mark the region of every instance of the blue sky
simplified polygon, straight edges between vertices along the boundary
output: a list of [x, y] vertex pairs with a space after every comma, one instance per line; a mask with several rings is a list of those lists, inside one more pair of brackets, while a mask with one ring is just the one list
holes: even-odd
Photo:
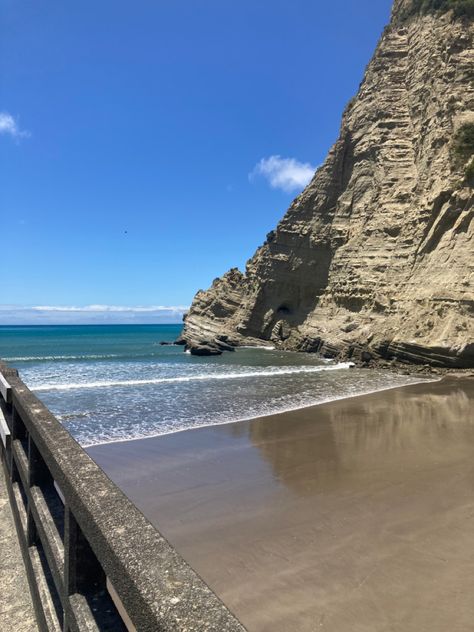
[[2, 259], [2, 290], [0, 323], [176, 320], [198, 290], [231, 267], [242, 267], [275, 225], [337, 137], [341, 114], [347, 101], [354, 95], [390, 12], [391, 0], [259, 0], [143, 0], [133, 3], [116, 0], [46, 1], [3, 0], [0, 39], [0, 127]]

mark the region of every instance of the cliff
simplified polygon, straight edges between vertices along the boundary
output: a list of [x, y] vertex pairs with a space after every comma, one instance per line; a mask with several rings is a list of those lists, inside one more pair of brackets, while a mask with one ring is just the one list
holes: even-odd
[[267, 341], [286, 349], [319, 352], [326, 356], [382, 357], [449, 366], [474, 366], [474, 223], [473, 167], [471, 142], [474, 125], [474, 65], [472, 0], [462, 0], [468, 11], [419, 12], [417, 0], [395, 0], [390, 25], [386, 27], [355, 98], [350, 101], [343, 115], [339, 138], [305, 190], [294, 201], [279, 224], [249, 261], [244, 274], [234, 269], [215, 281], [209, 290], [198, 292], [185, 319], [184, 338], [190, 347]]

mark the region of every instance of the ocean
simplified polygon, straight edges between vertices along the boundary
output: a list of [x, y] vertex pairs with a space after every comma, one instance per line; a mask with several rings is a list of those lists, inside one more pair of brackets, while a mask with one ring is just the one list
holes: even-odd
[[423, 381], [419, 379], [382, 370], [351, 368], [349, 364], [320, 359], [313, 355], [279, 351], [272, 348], [240, 348], [217, 357], [199, 358], [184, 352], [181, 346], [160, 346], [161, 341], [171, 342], [180, 334], [181, 325], [80, 325], [74, 326], [34, 326], [0, 327], [0, 358], [18, 369], [22, 379], [50, 409], [83, 447], [93, 445], [155, 436], [202, 426], [238, 421], [301, 408], [319, 403]]

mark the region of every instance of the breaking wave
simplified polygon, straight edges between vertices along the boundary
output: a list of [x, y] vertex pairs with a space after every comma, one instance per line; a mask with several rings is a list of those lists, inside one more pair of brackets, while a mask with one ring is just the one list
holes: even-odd
[[129, 357], [127, 356], [122, 356], [118, 354], [89, 354], [85, 355], [60, 355], [38, 356], [26, 356], [8, 357], [4, 358], [4, 362], [16, 362], [39, 361], [58, 361], [81, 360], [91, 360], [110, 359], [124, 357]]
[[82, 382], [59, 384], [42, 384], [32, 387], [31, 390], [36, 392], [53, 390], [60, 391], [83, 389], [118, 387], [126, 387], [170, 383], [183, 383], [187, 382], [219, 380], [240, 379], [256, 377], [273, 377], [277, 376], [310, 373], [348, 369], [354, 366], [350, 361], [329, 366], [282, 367], [275, 367], [270, 370], [266, 369], [250, 371], [209, 374], [209, 373], [190, 376], [169, 377], [145, 379], [127, 380], [118, 380], [87, 382], [81, 383]]

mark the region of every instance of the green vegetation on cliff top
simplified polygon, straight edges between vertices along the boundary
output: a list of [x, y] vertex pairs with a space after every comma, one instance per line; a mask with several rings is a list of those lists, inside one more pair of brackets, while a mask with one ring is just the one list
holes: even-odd
[[464, 17], [470, 19], [474, 19], [474, 0], [413, 0], [412, 4], [403, 17], [407, 18], [413, 15], [442, 12], [446, 12], [452, 10], [455, 17], [458, 18]]

